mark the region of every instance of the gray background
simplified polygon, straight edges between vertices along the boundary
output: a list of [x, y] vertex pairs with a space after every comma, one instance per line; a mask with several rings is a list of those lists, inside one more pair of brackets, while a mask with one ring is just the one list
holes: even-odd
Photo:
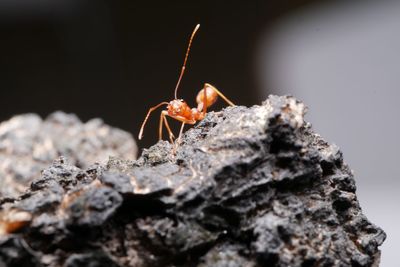
[[400, 163], [400, 141], [399, 137], [400, 125], [400, 1], [349, 2], [315, 5], [298, 10], [279, 20], [264, 35], [258, 49], [258, 79], [265, 96], [269, 93], [282, 94], [291, 94], [304, 101], [309, 107], [307, 118], [318, 132], [329, 141], [337, 144], [343, 150], [345, 160], [354, 171], [359, 199], [364, 212], [371, 221], [384, 229], [388, 236], [382, 248], [381, 267], [400, 266], [398, 258], [400, 235], [399, 225], [400, 185], [399, 169]]

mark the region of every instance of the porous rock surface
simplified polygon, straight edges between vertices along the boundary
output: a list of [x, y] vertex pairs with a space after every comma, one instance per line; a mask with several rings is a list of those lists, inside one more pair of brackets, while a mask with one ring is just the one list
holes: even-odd
[[85, 123], [81, 122], [77, 116], [60, 112], [54, 112], [44, 120], [35, 114], [18, 115], [0, 124], [0, 197], [16, 197], [27, 189], [31, 181], [40, 175], [40, 171], [48, 167], [54, 159], [60, 156], [67, 156], [71, 164], [85, 169], [95, 162], [107, 161], [110, 156], [116, 156], [128, 159], [135, 159], [137, 150], [136, 144], [132, 136], [128, 133], [105, 124], [101, 119], [93, 119]]
[[0, 266], [203, 266], [245, 267], [258, 266], [378, 266], [380, 256], [379, 247], [385, 239], [385, 233], [363, 215], [357, 200], [355, 182], [350, 169], [343, 161], [342, 154], [336, 146], [328, 144], [303, 119], [306, 106], [291, 97], [270, 96], [261, 106], [245, 107], [229, 107], [220, 112], [210, 112], [204, 120], [186, 132], [177, 148], [163, 140], [145, 151], [136, 162], [113, 158], [105, 165], [97, 164], [87, 168], [77, 168], [62, 158], [56, 161], [31, 183], [30, 189], [15, 199], [9, 199], [2, 204], [3, 219], [0, 223]]

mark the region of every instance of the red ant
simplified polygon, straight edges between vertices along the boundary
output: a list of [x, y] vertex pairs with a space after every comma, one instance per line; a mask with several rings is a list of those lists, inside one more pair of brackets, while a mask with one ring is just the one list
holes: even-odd
[[207, 108], [215, 103], [218, 97], [218, 95], [226, 101], [229, 105], [234, 106], [234, 104], [229, 100], [216, 88], [210, 84], [205, 83], [203, 89], [200, 90], [196, 97], [197, 107], [191, 109], [183, 99], [177, 99], [177, 91], [184, 73], [193, 38], [201, 24], [197, 24], [191, 35], [181, 71], [178, 81], [175, 88], [175, 99], [169, 102], [162, 102], [155, 106], [150, 108], [141, 126], [138, 138], [140, 141], [143, 136], [143, 129], [151, 113], [162, 105], [167, 105], [167, 110], [161, 111], [159, 126], [159, 140], [163, 139], [162, 138], [163, 123], [165, 125], [168, 131], [171, 143], [173, 143], [175, 137], [171, 130], [166, 117], [167, 116], [182, 122], [178, 138], [178, 142], [180, 140], [183, 130], [185, 124], [190, 124], [192, 125], [199, 121], [203, 120], [207, 112]]

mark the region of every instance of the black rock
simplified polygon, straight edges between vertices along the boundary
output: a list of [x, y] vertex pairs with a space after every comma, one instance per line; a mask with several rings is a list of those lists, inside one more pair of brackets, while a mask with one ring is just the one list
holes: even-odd
[[111, 260], [110, 255], [106, 255], [103, 251], [92, 251], [92, 252], [80, 254], [74, 254], [70, 255], [63, 266], [66, 267], [80, 267], [84, 266], [91, 267], [117, 267], [121, 266]]
[[30, 266], [34, 267], [38, 266], [42, 266], [34, 253], [30, 250], [28, 246], [23, 239], [17, 236], [10, 235], [8, 236], [0, 237], [0, 267], [7, 266]]
[[369, 222], [362, 213], [355, 193], [356, 187], [350, 168], [343, 162], [342, 154], [336, 146], [326, 143], [303, 119], [306, 107], [294, 98], [271, 96], [261, 106], [245, 107], [229, 107], [220, 112], [210, 112], [203, 121], [185, 133], [180, 143], [173, 145], [163, 140], [145, 151], [137, 161], [113, 158], [105, 165], [98, 165], [83, 169], [70, 165], [63, 159], [56, 161], [31, 184], [31, 188], [13, 201], [2, 201], [2, 214], [4, 219], [0, 220], [1, 245], [0, 262], [8, 266], [228, 266], [378, 266], [380, 257], [379, 248], [386, 236], [383, 230]]
[[133, 192], [134, 189], [131, 183], [129, 175], [118, 173], [104, 172], [99, 178], [100, 181], [104, 184], [109, 186], [114, 189], [120, 193], [129, 193]]
[[105, 124], [101, 119], [93, 119], [85, 123], [81, 122], [76, 115], [59, 112], [54, 112], [43, 121], [37, 114], [18, 115], [0, 124], [0, 197], [7, 198], [13, 198], [25, 191], [33, 179], [39, 176], [41, 170], [48, 167], [54, 159], [60, 156], [66, 156], [72, 164], [81, 168], [87, 168], [96, 162], [107, 161], [109, 156], [116, 156], [128, 159], [135, 159], [137, 149], [135, 141], [129, 133]]

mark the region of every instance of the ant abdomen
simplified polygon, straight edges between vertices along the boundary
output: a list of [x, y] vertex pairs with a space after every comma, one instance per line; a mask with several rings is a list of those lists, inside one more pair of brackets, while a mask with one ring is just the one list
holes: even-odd
[[[197, 95], [196, 100], [197, 104], [203, 106], [206, 102], [206, 107], [208, 107], [214, 104], [216, 101], [218, 97], [218, 95], [215, 89], [214, 90], [215, 87], [211, 85], [206, 83], [204, 86], [204, 88], [200, 90], [200, 91]], [[205, 101], [204, 97], [206, 97], [206, 101]]]

